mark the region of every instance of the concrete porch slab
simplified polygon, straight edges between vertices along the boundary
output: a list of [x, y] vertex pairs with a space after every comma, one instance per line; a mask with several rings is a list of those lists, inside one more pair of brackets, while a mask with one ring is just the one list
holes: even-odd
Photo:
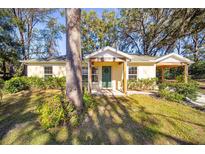
[[95, 95], [100, 95], [113, 96], [113, 95], [116, 96], [124, 96], [126, 95], [122, 92], [117, 90], [107, 89], [99, 89], [97, 90], [92, 90], [92, 94]]
[[[127, 96], [122, 92], [117, 90], [107, 89], [100, 89], [96, 90], [92, 90], [92, 94], [95, 95], [99, 95], [114, 96], [112, 95], [117, 96]], [[155, 92], [141, 91], [127, 91], [127, 95], [131, 95], [135, 94], [140, 95], [156, 95], [156, 94]]]

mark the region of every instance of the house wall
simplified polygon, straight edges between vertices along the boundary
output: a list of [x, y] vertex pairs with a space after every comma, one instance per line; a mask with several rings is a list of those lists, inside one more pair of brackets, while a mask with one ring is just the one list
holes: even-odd
[[97, 83], [92, 83], [92, 88], [95, 89], [101, 89], [102, 87], [102, 66], [111, 66], [111, 85], [113, 90], [119, 89], [117, 90], [122, 90], [122, 86], [123, 74], [122, 75], [123, 71], [123, 63], [113, 62], [95, 62], [93, 66], [96, 67], [98, 67], [99, 72], [98, 76], [99, 82]]
[[128, 71], [130, 66], [134, 66], [137, 67], [137, 78], [139, 79], [154, 78], [156, 77], [156, 64], [152, 63], [128, 63], [127, 75], [128, 75]]
[[[115, 90], [123, 90], [123, 63], [121, 62], [93, 62], [95, 63], [91, 66], [98, 67], [98, 79], [99, 81], [95, 83], [92, 83], [92, 88], [95, 89], [101, 89], [102, 87], [102, 66], [111, 66], [111, 81], [112, 89]], [[56, 77], [61, 77], [66, 75], [65, 64], [60, 63], [54, 64], [43, 64], [39, 63], [37, 64], [29, 64], [28, 67], [28, 76], [31, 76], [44, 77], [44, 67], [47, 66], [53, 66], [53, 75]], [[137, 66], [137, 77], [140, 79], [148, 78], [152, 78], [156, 77], [156, 64], [152, 63], [146, 64], [148, 63], [128, 63], [127, 70], [127, 80], [128, 78], [128, 71], [130, 66]]]
[[44, 67], [47, 66], [52, 66], [53, 68], [53, 76], [56, 77], [60, 77], [65, 76], [66, 73], [65, 68], [65, 64], [43, 64], [37, 63], [39, 64], [28, 64], [27, 67], [27, 76], [32, 77], [30, 76], [44, 77]]

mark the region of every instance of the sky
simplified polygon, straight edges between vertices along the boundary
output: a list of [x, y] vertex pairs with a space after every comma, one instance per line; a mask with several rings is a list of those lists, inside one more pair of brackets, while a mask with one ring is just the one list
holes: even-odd
[[[60, 40], [58, 40], [58, 46], [59, 54], [61, 55], [65, 55], [66, 53], [66, 35], [64, 34], [62, 34], [62, 39]], [[104, 9], [96, 8], [97, 9], [91, 8], [93, 9], [87, 8], [81, 10], [89, 11], [88, 12], [92, 10], [96, 11], [99, 17], [100, 16], [101, 16]], [[65, 17], [62, 17], [59, 13], [55, 13], [54, 15], [58, 20], [60, 23], [65, 25]], [[107, 9], [105, 10], [112, 11], [116, 11], [117, 13], [117, 9]]]

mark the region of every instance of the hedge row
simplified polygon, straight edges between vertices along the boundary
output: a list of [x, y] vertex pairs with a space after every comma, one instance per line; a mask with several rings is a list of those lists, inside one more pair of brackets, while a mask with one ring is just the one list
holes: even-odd
[[50, 77], [43, 79], [45, 78], [33, 77], [15, 77], [9, 80], [4, 83], [4, 90], [9, 93], [14, 93], [18, 92], [22, 90], [25, 90], [33, 88], [42, 89], [60, 89], [65, 88], [65, 77]]

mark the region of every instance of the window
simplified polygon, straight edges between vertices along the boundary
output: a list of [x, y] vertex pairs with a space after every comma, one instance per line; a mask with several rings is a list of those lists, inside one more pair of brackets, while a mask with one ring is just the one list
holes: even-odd
[[50, 77], [54, 76], [53, 75], [53, 71], [52, 66], [45, 66], [44, 69], [44, 76], [45, 78]]
[[88, 82], [88, 68], [86, 67], [82, 67], [82, 79], [84, 83]]
[[130, 79], [137, 79], [137, 67], [129, 67], [129, 76], [128, 74], [129, 78]]
[[92, 67], [92, 82], [98, 82], [98, 71], [97, 67]]

